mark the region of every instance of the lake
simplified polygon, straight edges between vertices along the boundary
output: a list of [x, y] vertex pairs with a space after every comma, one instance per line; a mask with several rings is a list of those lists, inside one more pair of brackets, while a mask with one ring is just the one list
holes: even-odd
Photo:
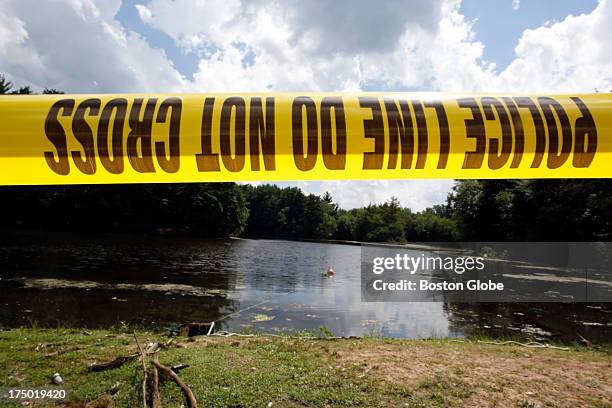
[[[383, 336], [403, 338], [454, 337], [483, 334], [495, 337], [515, 337], [572, 342], [580, 335], [594, 342], [612, 342], [612, 308], [609, 303], [596, 304], [580, 303], [476, 303], [423, 302], [369, 303], [361, 301], [360, 274], [361, 246], [260, 239], [205, 240], [181, 237], [17, 231], [4, 231], [0, 243], [0, 326], [8, 328], [20, 326], [96, 328], [137, 324], [149, 328], [169, 330], [185, 323], [218, 321], [217, 328], [233, 331], [292, 332], [305, 330], [319, 332], [320, 327], [340, 336]], [[337, 272], [332, 280], [321, 275], [330, 266]]]

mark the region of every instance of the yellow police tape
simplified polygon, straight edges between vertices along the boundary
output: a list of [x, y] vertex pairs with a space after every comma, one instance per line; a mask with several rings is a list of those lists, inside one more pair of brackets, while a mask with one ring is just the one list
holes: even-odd
[[342, 179], [473, 178], [612, 178], [612, 94], [556, 95], [461, 95], [404, 93], [314, 94], [273, 94], [139, 95], [56, 95], [0, 97], [0, 184], [53, 184]]

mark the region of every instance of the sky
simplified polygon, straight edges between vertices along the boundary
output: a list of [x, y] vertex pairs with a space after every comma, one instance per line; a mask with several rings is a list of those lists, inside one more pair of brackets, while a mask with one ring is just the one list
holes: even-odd
[[[33, 89], [54, 88], [70, 93], [147, 92], [346, 91], [537, 92], [554, 93], [608, 91], [612, 89], [612, 0], [389, 0], [378, 2], [359, 0], [0, 0], [0, 71], [16, 85], [33, 85]], [[376, 180], [372, 181], [317, 181], [278, 183], [283, 186], [298, 186], [307, 192], [318, 193], [329, 191], [342, 208], [354, 208], [398, 197], [403, 206], [419, 210], [445, 201], [453, 180]]]

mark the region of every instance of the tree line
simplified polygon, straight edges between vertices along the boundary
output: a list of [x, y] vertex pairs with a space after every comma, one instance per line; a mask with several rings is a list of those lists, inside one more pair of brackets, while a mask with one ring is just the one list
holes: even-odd
[[397, 199], [393, 198], [384, 203], [348, 210], [341, 209], [327, 192], [322, 196], [307, 194], [295, 187], [282, 188], [270, 184], [256, 186], [231, 183], [207, 183], [49, 186], [0, 186], [1, 226], [5, 228], [29, 228], [94, 231], [175, 234], [205, 237], [239, 237], [361, 241], [365, 242], [488, 241], [609, 241], [612, 237], [612, 183], [607, 179], [577, 180], [554, 180], [457, 180], [445, 203], [417, 212], [402, 207]]
[[[35, 93], [30, 86], [25, 86], [17, 88], [13, 88], [13, 85], [4, 75], [0, 74], [0, 95], [30, 95]], [[42, 94], [63, 94], [64, 92], [51, 88], [46, 88], [42, 90]]]
[[[329, 193], [322, 195], [306, 194], [296, 187], [281, 188], [274, 185], [241, 185], [234, 183], [203, 183], [57, 186], [0, 186], [0, 228], [47, 228], [77, 230], [177, 234], [207, 237], [227, 237], [231, 236], [329, 240], [345, 240], [369, 242], [470, 241], [607, 241], [612, 239], [612, 179], [545, 179], [540, 180], [457, 180], [445, 203], [417, 212], [402, 207], [395, 197], [384, 203], [348, 210], [339, 208]], [[13, 90], [10, 83], [0, 74], [0, 94], [32, 94], [30, 86]], [[61, 93], [53, 89], [46, 89], [43, 93]]]

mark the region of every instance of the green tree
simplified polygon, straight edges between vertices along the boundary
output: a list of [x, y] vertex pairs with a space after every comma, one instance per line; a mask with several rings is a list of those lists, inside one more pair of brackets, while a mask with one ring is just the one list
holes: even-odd
[[429, 242], [433, 241], [444, 242], [450, 242], [458, 240], [460, 235], [456, 220], [440, 215], [434, 208], [429, 208], [421, 212], [411, 215], [406, 226], [406, 240], [414, 242]]
[[222, 237], [237, 236], [241, 234], [246, 224], [248, 213], [245, 196], [239, 187], [234, 183], [196, 183], [192, 184], [178, 185], [168, 198], [170, 204], [174, 205], [182, 225], [190, 234], [207, 237]]
[[405, 241], [405, 237], [404, 233], [406, 220], [403, 216], [403, 212], [398, 199], [393, 196], [390, 200], [380, 205], [370, 205], [362, 209], [355, 211], [354, 236], [356, 240], [370, 242], [401, 242]]
[[348, 211], [339, 209], [337, 213], [336, 222], [336, 228], [333, 234], [333, 238], [339, 240], [356, 240], [355, 234], [356, 216], [356, 211]]
[[29, 86], [23, 86], [14, 91], [11, 92], [11, 94], [20, 95], [29, 95], [34, 93], [31, 89], [31, 87]]
[[319, 239], [330, 239], [336, 228], [338, 208], [328, 193], [322, 197], [312, 194], [306, 195], [298, 188], [281, 188], [271, 185], [262, 185], [257, 187], [249, 186], [243, 186], [249, 204], [250, 214], [245, 231], [245, 236], [256, 237], [302, 238]]
[[0, 94], [9, 94], [12, 88], [12, 83], [7, 80], [4, 75], [0, 74]]
[[612, 236], [612, 179], [534, 179], [532, 180], [475, 180], [457, 181], [448, 199], [449, 212], [457, 223], [463, 239], [478, 241], [568, 241], [609, 240]]

